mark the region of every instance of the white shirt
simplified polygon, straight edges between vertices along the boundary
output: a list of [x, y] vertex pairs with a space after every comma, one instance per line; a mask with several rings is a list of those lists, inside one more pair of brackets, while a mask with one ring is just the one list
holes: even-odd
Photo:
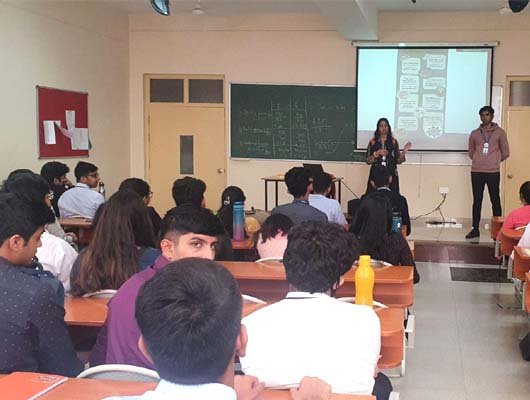
[[[520, 247], [530, 247], [530, 222], [526, 227], [524, 232], [517, 245]], [[513, 251], [511, 256], [512, 258], [513, 260]]]
[[255, 376], [268, 387], [277, 388], [296, 387], [304, 376], [312, 376], [320, 378], [332, 386], [332, 393], [371, 394], [374, 386], [374, 374], [380, 352], [380, 320], [372, 308], [339, 301], [323, 293], [290, 292], [286, 299], [258, 310], [242, 320], [247, 329], [248, 337], [246, 356], [240, 360], [244, 373]]
[[58, 204], [60, 215], [63, 218], [79, 216], [92, 219], [100, 205], [105, 201], [103, 196], [99, 193], [90, 189], [88, 185], [81, 183], [77, 183], [74, 187], [63, 193], [59, 199]]
[[76, 251], [64, 240], [45, 231], [44, 231], [41, 237], [42, 246], [37, 249], [36, 256], [44, 269], [51, 272], [55, 277], [61, 281], [66, 292], [70, 292], [70, 275], [71, 269], [78, 255]]
[[309, 204], [314, 207], [318, 209], [326, 214], [329, 222], [335, 223], [346, 226], [347, 222], [342, 211], [341, 205], [335, 199], [331, 199], [319, 194], [309, 194]]
[[213, 383], [198, 385], [185, 385], [175, 384], [165, 380], [161, 380], [157, 387], [153, 390], [147, 392], [140, 396], [110, 397], [102, 400], [118, 400], [122, 399], [133, 400], [176, 400], [180, 399], [185, 400], [236, 400], [236, 393], [233, 388], [219, 383]]

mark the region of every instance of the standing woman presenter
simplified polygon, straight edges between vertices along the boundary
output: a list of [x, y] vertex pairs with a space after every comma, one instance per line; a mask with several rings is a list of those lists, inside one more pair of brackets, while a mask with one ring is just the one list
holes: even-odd
[[405, 155], [412, 146], [410, 142], [406, 143], [402, 151], [399, 150], [399, 145], [397, 141], [392, 135], [390, 124], [386, 118], [380, 118], [377, 123], [377, 127], [374, 133], [374, 137], [369, 142], [367, 150], [367, 157], [366, 161], [371, 167], [367, 185], [366, 194], [376, 190], [371, 183], [372, 172], [375, 166], [379, 164], [386, 167], [391, 178], [390, 186], [391, 190], [399, 193], [399, 180], [398, 176], [397, 165], [405, 161]]

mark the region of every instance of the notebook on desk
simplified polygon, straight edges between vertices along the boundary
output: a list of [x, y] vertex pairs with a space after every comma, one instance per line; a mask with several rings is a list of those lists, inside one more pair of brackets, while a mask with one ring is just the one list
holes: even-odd
[[29, 372], [14, 372], [0, 380], [0, 393], [2, 399], [17, 400], [33, 400], [38, 398], [66, 381], [68, 378], [62, 376]]

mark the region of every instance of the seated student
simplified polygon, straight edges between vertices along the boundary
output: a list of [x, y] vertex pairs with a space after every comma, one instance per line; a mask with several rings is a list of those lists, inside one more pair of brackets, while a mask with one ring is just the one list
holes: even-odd
[[134, 192], [127, 190], [115, 192], [104, 205], [95, 227], [93, 237], [87, 248], [81, 252], [73, 267], [70, 278], [72, 295], [78, 296], [106, 289], [119, 289], [123, 283], [136, 273], [152, 265], [161, 252], [154, 248], [156, 244], [148, 211], [140, 196]]
[[134, 275], [124, 283], [108, 304], [108, 315], [91, 356], [91, 364], [113, 363], [134, 365], [152, 368], [152, 364], [140, 351], [137, 345], [140, 333], [134, 317], [134, 303], [141, 286], [172, 261], [188, 257], [214, 258], [218, 235], [224, 232], [218, 218], [207, 209], [197, 209], [192, 206], [182, 206], [168, 213], [164, 218], [162, 224], [160, 248], [163, 252], [150, 267]]
[[44, 206], [50, 209], [50, 215], [54, 223], [46, 224], [44, 233], [41, 238], [42, 244], [37, 251], [37, 257], [38, 261], [44, 270], [51, 272], [63, 284], [65, 292], [69, 290], [69, 277], [72, 266], [77, 257], [77, 252], [64, 240], [57, 235], [52, 235], [50, 231], [57, 233], [59, 230], [66, 237], [51, 210], [51, 193], [48, 183], [40, 176], [31, 172], [27, 173], [11, 173], [9, 178], [3, 184], [2, 191], [14, 194], [32, 207], [40, 207]]
[[154, 207], [150, 207], [149, 204], [151, 200], [153, 194], [148, 183], [142, 179], [136, 178], [128, 178], [123, 181], [120, 185], [118, 190], [130, 190], [135, 192], [142, 197], [144, 203], [148, 208], [149, 214], [153, 227], [155, 237], [157, 237], [160, 230], [161, 222], [161, 217], [157, 212]]
[[100, 205], [104, 203], [104, 197], [96, 191], [92, 190], [98, 186], [100, 180], [97, 165], [81, 161], [76, 166], [74, 172], [77, 182], [75, 186], [62, 194], [58, 202], [60, 216], [63, 218], [79, 216], [92, 219]]
[[[519, 193], [521, 202], [522, 202], [522, 207], [512, 210], [505, 219], [501, 229], [514, 229], [522, 227], [527, 225], [530, 221], [530, 181], [526, 181], [521, 185]], [[497, 237], [498, 242], [501, 240], [501, 235], [500, 230]]]
[[392, 209], [389, 200], [385, 194], [379, 191], [370, 193], [364, 197], [356, 217], [349, 230], [355, 237], [358, 249], [358, 254], [365, 254], [370, 255], [372, 259], [384, 261], [393, 265], [414, 266], [414, 283], [418, 283], [420, 279], [409, 245], [402, 235], [401, 231], [397, 232], [392, 232]]
[[323, 172], [315, 174], [313, 178], [313, 190], [314, 194], [309, 194], [309, 204], [323, 212], [327, 215], [328, 221], [334, 223], [347, 227], [347, 222], [344, 216], [340, 203], [336, 200], [327, 197], [331, 191], [332, 185], [332, 178], [330, 174]]
[[179, 207], [183, 205], [191, 205], [197, 208], [206, 208], [204, 194], [206, 190], [206, 184], [202, 180], [191, 177], [185, 177], [174, 181], [172, 189], [172, 194], [176, 207]]
[[73, 186], [72, 184], [66, 175], [70, 170], [66, 164], [56, 161], [52, 161], [44, 164], [41, 169], [40, 174], [48, 183], [53, 194], [52, 205], [56, 216], [60, 217], [60, 214], [58, 205], [58, 201], [64, 192]]
[[[225, 268], [213, 261], [195, 258], [187, 258], [170, 264], [142, 286], [137, 298], [135, 315], [140, 330], [139, 347], [145, 357], [152, 361], [162, 380], [155, 389], [135, 398], [158, 400], [180, 399], [213, 400], [219, 399], [242, 400], [258, 399], [263, 387], [253, 376], [234, 376], [234, 356], [244, 356], [247, 339], [245, 328], [241, 323], [242, 299], [237, 283], [233, 277]], [[293, 399], [328, 399], [330, 395], [329, 385], [306, 377], [300, 389], [292, 391]], [[114, 397], [106, 400], [129, 399], [133, 397]], [[303, 388], [309, 382], [313, 387]]]
[[310, 205], [308, 200], [312, 187], [310, 180], [310, 176], [307, 170], [302, 167], [292, 167], [285, 175], [285, 182], [289, 192], [294, 198], [292, 203], [275, 207], [272, 211], [272, 214], [282, 214], [288, 216], [292, 221], [296, 225], [305, 221], [317, 221], [328, 222], [326, 214]]
[[[406, 198], [397, 192], [390, 189], [390, 185], [392, 181], [392, 177], [390, 176], [386, 167], [379, 165], [375, 165], [372, 170], [372, 174], [370, 184], [378, 191], [388, 198], [392, 207], [392, 212], [399, 212], [401, 216], [402, 225], [406, 225], [406, 236], [410, 235], [411, 229], [411, 223], [409, 213], [408, 204]], [[365, 197], [364, 195], [361, 199]]]
[[287, 245], [288, 239], [287, 235], [293, 224], [289, 217], [282, 214], [276, 214], [268, 217], [263, 224], [260, 230], [257, 234], [256, 247], [260, 258], [278, 258], [282, 259]]
[[239, 202], [244, 202], [246, 199], [243, 190], [236, 186], [229, 186], [222, 192], [221, 199], [221, 206], [218, 211], [217, 214], [225, 230], [231, 238], [233, 235], [233, 207], [234, 203]]
[[47, 222], [53, 218], [52, 211], [44, 205], [32, 206], [14, 194], [0, 194], [0, 268], [0, 302], [2, 309], [0, 316], [0, 373], [4, 374], [16, 371], [29, 371], [74, 376], [83, 370], [83, 364], [76, 357], [64, 319], [65, 309], [58, 304], [52, 287], [37, 276], [24, 273], [22, 267], [30, 264], [40, 243], [40, 237]]
[[387, 399], [392, 389], [387, 377], [376, 372], [380, 351], [380, 320], [372, 308], [339, 301], [330, 296], [344, 281], [343, 275], [350, 269], [355, 258], [355, 251], [352, 237], [339, 225], [312, 221], [300, 224], [290, 229], [288, 244], [283, 260], [290, 291], [284, 300], [256, 311], [243, 319], [249, 338], [246, 355], [240, 358], [243, 372], [254, 375], [268, 387], [288, 387], [298, 384], [304, 375], [316, 376], [330, 384], [334, 393], [364, 394], [374, 393], [378, 399]]

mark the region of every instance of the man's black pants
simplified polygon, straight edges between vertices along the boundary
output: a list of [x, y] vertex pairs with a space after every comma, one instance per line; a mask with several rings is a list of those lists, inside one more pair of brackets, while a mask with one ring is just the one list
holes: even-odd
[[500, 179], [500, 172], [491, 173], [475, 172], [471, 172], [471, 176], [473, 196], [473, 229], [479, 229], [480, 220], [481, 218], [481, 211], [483, 198], [484, 186], [487, 185], [489, 195], [492, 206], [492, 212], [493, 216], [501, 216], [502, 214], [499, 191]]
[[378, 373], [375, 379], [372, 395], [376, 397], [376, 400], [388, 400], [393, 389], [392, 385], [388, 377], [382, 373]]

